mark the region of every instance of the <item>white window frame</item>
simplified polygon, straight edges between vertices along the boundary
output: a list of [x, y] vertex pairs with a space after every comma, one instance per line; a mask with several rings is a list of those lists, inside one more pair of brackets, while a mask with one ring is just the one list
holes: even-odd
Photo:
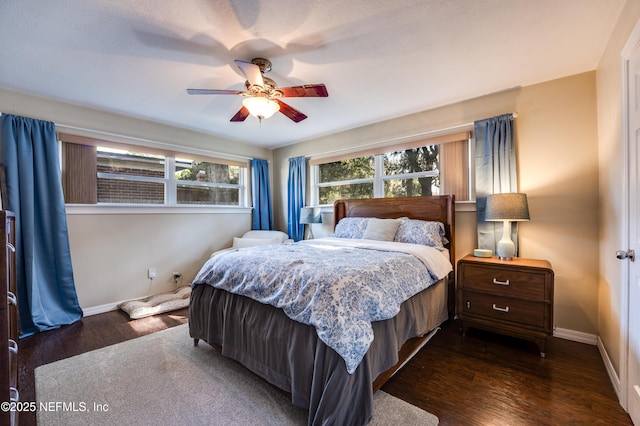
[[[166, 175], [169, 176], [167, 190], [167, 196], [172, 196], [166, 200], [171, 200], [174, 205], [185, 206], [190, 204], [181, 204], [177, 203], [177, 188], [179, 184], [181, 185], [197, 187], [220, 188], [230, 188], [239, 190], [239, 207], [247, 207], [247, 200], [245, 194], [246, 185], [245, 184], [249, 167], [243, 167], [239, 166], [240, 170], [238, 181], [238, 184], [233, 184], [212, 182], [181, 180], [175, 178], [175, 169], [176, 161], [175, 157], [167, 157], [167, 163], [172, 163], [166, 167], [172, 172], [166, 172]], [[214, 205], [204, 205], [207, 206], [216, 206]], [[223, 163], [215, 163], [219, 165]]]
[[[71, 215], [104, 214], [196, 214], [230, 214], [251, 212], [253, 208], [251, 205], [250, 194], [247, 188], [247, 182], [249, 182], [250, 162], [246, 161], [246, 166], [240, 165], [239, 183], [236, 185], [239, 189], [239, 205], [213, 205], [191, 204], [177, 204], [177, 180], [175, 176], [175, 158], [231, 158], [231, 162], [242, 163], [249, 158], [241, 156], [213, 152], [143, 139], [133, 138], [121, 135], [92, 131], [88, 129], [81, 129], [84, 133], [91, 134], [95, 133], [95, 139], [117, 145], [122, 144], [138, 149], [142, 152], [149, 151], [166, 150], [176, 154], [172, 155], [165, 154], [165, 178], [155, 178], [139, 176], [130, 176], [136, 179], [159, 179], [165, 181], [165, 204], [104, 203], [88, 204], [65, 204], [66, 214]], [[63, 141], [59, 139], [57, 145], [60, 162], [60, 167], [62, 170], [62, 145]], [[123, 175], [105, 174], [118, 179], [127, 178]], [[58, 130], [66, 133], [68, 126], [61, 126]], [[226, 186], [235, 184], [221, 184], [211, 183], [218, 186]], [[78, 130], [77, 127], [70, 130]], [[115, 139], [119, 142], [111, 142]], [[87, 138], [92, 136], [81, 136]]]
[[[195, 206], [211, 207], [247, 207], [247, 200], [245, 194], [245, 176], [249, 167], [240, 167], [239, 184], [233, 184], [210, 182], [203, 182], [180, 180], [175, 178], [176, 157], [164, 155], [164, 178], [160, 178], [145, 176], [128, 175], [102, 172], [97, 173], [98, 178], [140, 182], [159, 183], [164, 184], [164, 203], [160, 204], [134, 203], [97, 203], [96, 206], [110, 206], [115, 205], [140, 206], [138, 207], [159, 205], [164, 206], [194, 206], [191, 204], [177, 202], [177, 188], [179, 184], [187, 186], [217, 188], [229, 188], [238, 189], [239, 193], [239, 205], [232, 205], [196, 204]], [[140, 151], [144, 154], [144, 147], [140, 147]], [[184, 154], [185, 158], [189, 155]]]
[[[326, 207], [332, 204], [319, 204], [319, 188], [323, 187], [341, 185], [366, 183], [373, 182], [373, 198], [384, 198], [384, 182], [388, 180], [398, 180], [415, 178], [440, 176], [440, 167], [435, 171], [414, 172], [405, 174], [387, 175], [384, 174], [384, 156], [386, 153], [373, 155], [374, 161], [374, 174], [373, 178], [363, 178], [348, 180], [327, 182], [319, 183], [319, 170], [320, 164], [313, 165], [310, 169], [311, 180], [313, 184], [311, 188], [311, 199], [314, 205]], [[397, 151], [388, 151], [392, 153]]]

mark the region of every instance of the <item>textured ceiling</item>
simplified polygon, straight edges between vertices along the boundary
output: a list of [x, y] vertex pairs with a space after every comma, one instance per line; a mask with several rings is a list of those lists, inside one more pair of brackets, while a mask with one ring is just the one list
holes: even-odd
[[[0, 87], [167, 124], [265, 147], [280, 146], [519, 86], [523, 86], [595, 69], [625, 0], [315, 0], [216, 0], [3, 0], [0, 9]], [[287, 102], [310, 117], [296, 124], [280, 113], [261, 123], [251, 116], [243, 123], [228, 122], [241, 106], [240, 95], [189, 96], [185, 88], [244, 89], [244, 78], [233, 62], [234, 58], [249, 61], [256, 56], [271, 59], [274, 69], [267, 75], [281, 86], [322, 83], [328, 87], [329, 98], [289, 98]]]

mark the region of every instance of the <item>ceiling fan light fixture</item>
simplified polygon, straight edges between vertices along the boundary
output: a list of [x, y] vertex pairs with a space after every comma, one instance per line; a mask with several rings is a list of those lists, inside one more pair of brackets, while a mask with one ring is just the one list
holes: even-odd
[[244, 107], [248, 110], [251, 115], [257, 118], [261, 121], [263, 119], [270, 118], [274, 114], [280, 110], [280, 105], [275, 101], [263, 96], [246, 97], [242, 102]]
[[230, 120], [230, 122], [244, 122], [249, 115], [256, 117], [260, 122], [265, 118], [269, 118], [278, 111], [297, 124], [308, 117], [290, 105], [282, 101], [281, 98], [303, 97], [307, 98], [322, 97], [327, 97], [328, 93], [325, 84], [311, 84], [279, 88], [275, 81], [262, 75], [271, 70], [271, 64], [269, 60], [262, 58], [255, 58], [250, 62], [239, 60], [234, 61], [246, 79], [245, 84], [246, 91], [213, 89], [187, 89], [187, 93], [191, 95], [241, 95], [243, 99], [243, 105]]

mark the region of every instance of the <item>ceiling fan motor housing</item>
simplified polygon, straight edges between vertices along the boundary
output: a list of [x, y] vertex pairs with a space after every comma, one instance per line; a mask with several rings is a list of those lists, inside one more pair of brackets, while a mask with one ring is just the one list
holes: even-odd
[[280, 96], [283, 94], [276, 90], [277, 85], [276, 85], [275, 81], [267, 77], [263, 77], [263, 86], [252, 85], [249, 81], [245, 81], [245, 86], [247, 90], [253, 94], [258, 93], [263, 93], [269, 96]]
[[252, 63], [260, 68], [260, 70], [263, 74], [271, 71], [272, 67], [272, 66], [271, 62], [267, 59], [263, 58], [255, 58], [250, 62]]

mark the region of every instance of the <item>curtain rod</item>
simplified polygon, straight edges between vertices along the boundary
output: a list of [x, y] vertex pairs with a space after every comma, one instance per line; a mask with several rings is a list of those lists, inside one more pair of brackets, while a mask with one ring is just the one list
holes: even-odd
[[[512, 115], [511, 120], [512, 120], [518, 117], [518, 113], [516, 112], [511, 112], [513, 113], [509, 113]], [[460, 126], [473, 126], [475, 122], [469, 122], [471, 123], [466, 123], [463, 125]]]
[[[473, 126], [475, 122], [470, 122], [459, 125], [437, 130], [418, 133], [413, 135], [404, 136], [370, 143], [346, 149], [336, 150], [308, 155], [306, 157], [314, 157], [327, 155], [364, 147], [375, 145], [380, 145], [392, 142], [396, 142], [406, 140], [408, 141], [427, 136], [431, 136], [451, 131], [458, 130]], [[161, 145], [174, 149], [183, 150], [188, 148], [171, 144], [142, 138], [127, 136], [109, 132], [100, 131], [63, 124], [53, 123], [58, 127], [62, 127], [68, 129], [98, 134], [135, 141], [149, 143], [156, 146]], [[186, 152], [196, 154], [212, 154], [231, 157], [246, 160], [250, 160], [253, 158], [240, 155], [216, 152], [217, 151], [210, 151], [198, 148], [192, 148], [192, 152]], [[518, 112], [512, 112], [512, 120], [518, 117]], [[0, 117], [3, 115], [0, 111]]]
[[[161, 142], [149, 139], [123, 135], [115, 133], [90, 129], [71, 125], [53, 122], [56, 128], [56, 131], [60, 130], [64, 132], [65, 130], [80, 131], [95, 135], [99, 135], [132, 142], [142, 143], [153, 147], [182, 152], [188, 154], [212, 156], [213, 155], [232, 159], [251, 160], [251, 157], [235, 154], [226, 153], [198, 148], [189, 147], [172, 144], [165, 142]], [[4, 114], [0, 111], [0, 117]]]
[[[327, 156], [345, 152], [349, 152], [360, 149], [378, 146], [381, 146], [392, 143], [405, 142], [410, 142], [417, 139], [427, 137], [432, 137], [456, 131], [463, 131], [466, 129], [472, 130], [474, 122], [469, 122], [458, 125], [440, 129], [422, 132], [410, 135], [402, 136], [364, 144], [341, 149], [306, 155], [309, 158], [314, 158]], [[518, 113], [513, 111], [511, 119], [517, 118]]]

